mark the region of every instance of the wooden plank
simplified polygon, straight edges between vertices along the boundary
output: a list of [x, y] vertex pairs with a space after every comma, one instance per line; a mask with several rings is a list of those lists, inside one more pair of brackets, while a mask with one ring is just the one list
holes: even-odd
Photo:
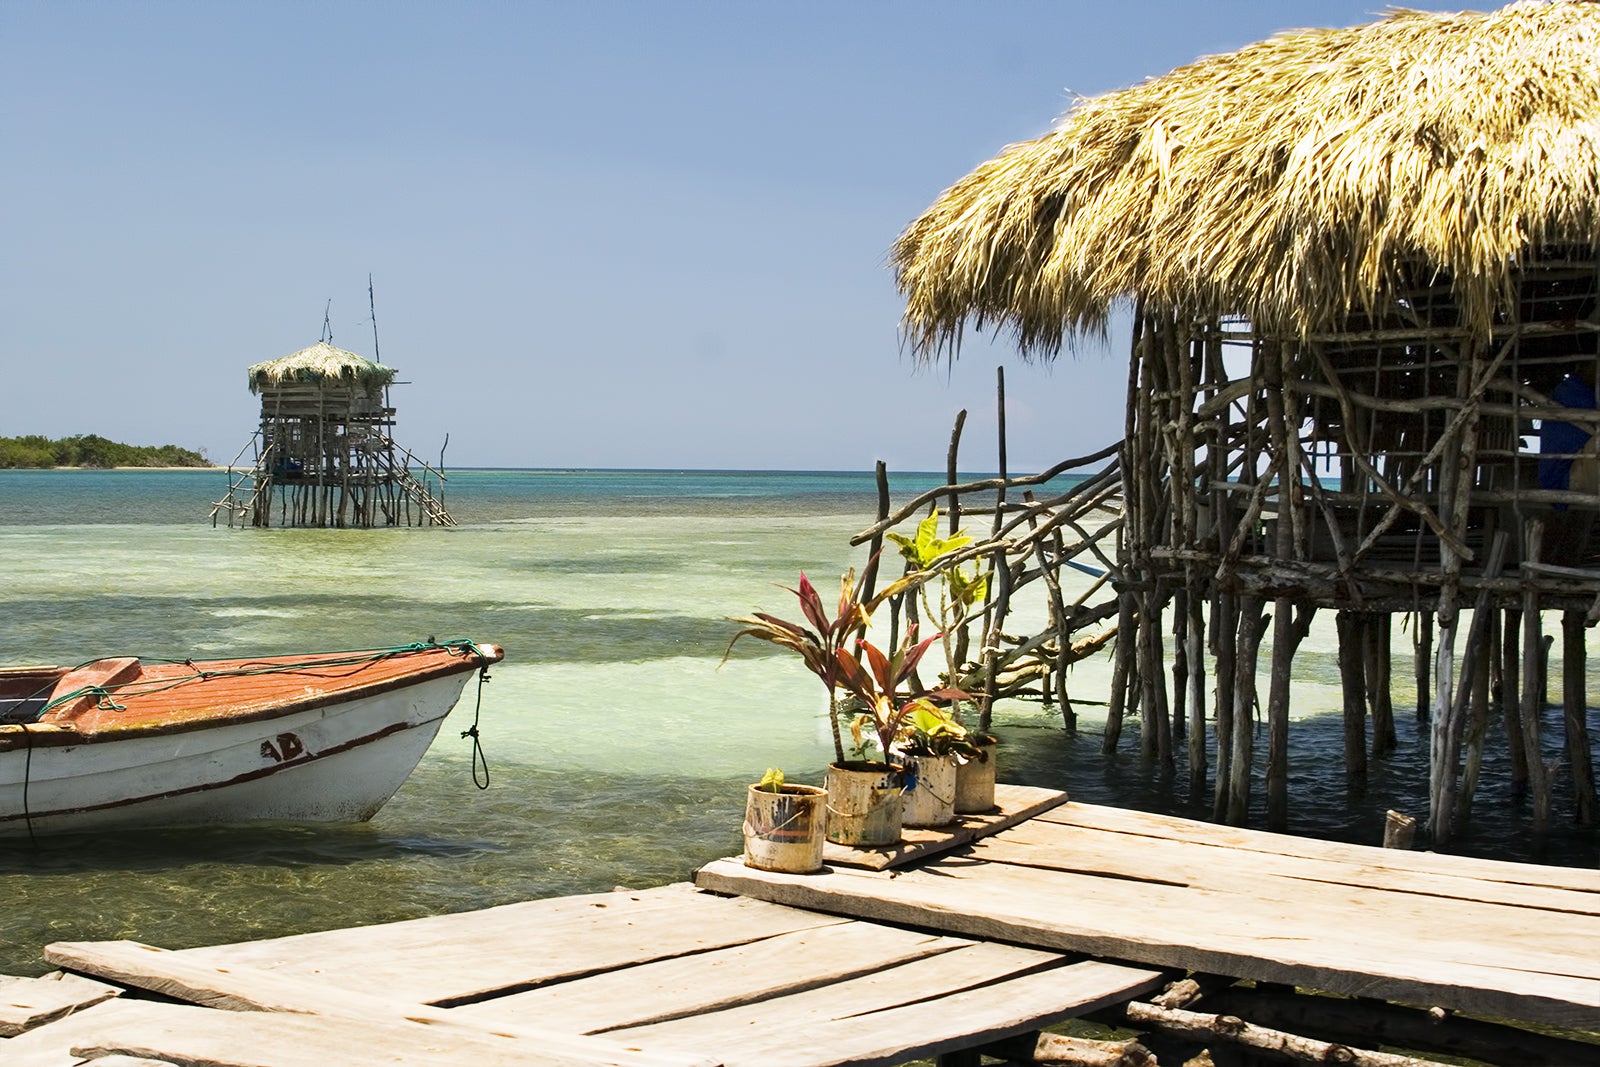
[[902, 831], [902, 839], [897, 845], [880, 849], [863, 849], [828, 843], [824, 849], [824, 862], [829, 865], [879, 870], [901, 867], [959, 847], [1003, 830], [1067, 802], [1067, 793], [1060, 791], [1026, 786], [996, 785], [996, 809], [990, 812], [957, 816], [957, 822], [945, 827], [907, 828]]
[[80, 976], [59, 973], [36, 978], [0, 977], [0, 1037], [12, 1037], [120, 994], [122, 989]]
[[974, 859], [1097, 873], [1110, 876], [1278, 898], [1333, 893], [1343, 895], [1348, 891], [1393, 893], [1392, 906], [1402, 908], [1488, 904], [1545, 912], [1547, 921], [1591, 926], [1600, 932], [1600, 894], [1543, 886], [1523, 886], [1494, 881], [1247, 850], [1161, 838], [1142, 837], [1067, 824], [1033, 822], [986, 841], [973, 852]]
[[373, 1018], [256, 1012], [234, 1012], [119, 998], [9, 1041], [3, 1047], [6, 1067], [68, 1067], [107, 1056], [129, 1056], [194, 1067], [329, 1067], [333, 1065], [382, 1063], [403, 1067], [552, 1067], [584, 1063], [525, 1038], [434, 1026], [382, 1016]]
[[1067, 962], [1059, 953], [986, 942], [968, 942], [962, 947], [940, 955], [916, 959], [789, 995], [664, 1022], [622, 1029], [611, 1035], [630, 1044], [664, 1044], [681, 1048], [719, 1048], [747, 1033], [775, 1026], [800, 1029], [841, 1018], [888, 1010], [921, 1000], [955, 993]]
[[740, 892], [798, 906], [940, 930], [957, 935], [999, 939], [1162, 966], [1302, 985], [1343, 994], [1412, 1001], [1600, 1031], [1600, 982], [1572, 975], [1588, 967], [1582, 948], [1565, 946], [1560, 932], [1542, 924], [1528, 933], [1549, 956], [1563, 959], [1571, 968], [1527, 971], [1486, 959], [1463, 963], [1458, 957], [1472, 955], [1470, 944], [1457, 947], [1453, 933], [1436, 931], [1432, 939], [1353, 908], [1337, 923], [1301, 914], [1293, 903], [1261, 902], [1252, 909], [1231, 897], [1223, 909], [1202, 891], [1141, 882], [1138, 908], [1128, 907], [1128, 881], [1065, 871], [1040, 871], [963, 860], [890, 875], [840, 871], [801, 878], [756, 871], [723, 861], [700, 870], [699, 884], [721, 892]]
[[965, 958], [976, 966], [967, 984], [955, 970], [936, 977], [907, 975], [873, 989], [820, 990], [817, 1004], [796, 1003], [806, 998], [784, 998], [747, 1012], [725, 1013], [723, 1018], [701, 1017], [626, 1033], [630, 1036], [711, 1049], [731, 1067], [819, 1067], [893, 1065], [975, 1047], [1034, 1030], [1140, 996], [1160, 986], [1165, 977], [1161, 971], [1090, 961], [1054, 966], [1044, 970], [1003, 976], [973, 957], [1000, 946], [977, 946], [939, 958], [945, 964], [958, 967]]
[[781, 935], [759, 942], [605, 972], [456, 1008], [453, 1012], [495, 1022], [559, 1023], [562, 1029], [586, 1034], [664, 1021], [801, 992], [972, 944], [967, 940], [854, 921]]
[[1600, 895], [1600, 871], [1554, 866], [1479, 859], [1471, 857], [1347, 844], [1221, 825], [1111, 807], [1069, 802], [1040, 815], [1038, 820], [1136, 835], [1364, 865], [1379, 868], [1456, 876], [1517, 885], [1555, 887]]
[[[541, 1050], [541, 1062], [642, 1067], [705, 1067], [704, 1057], [677, 1054], [657, 1055], [602, 1038], [527, 1026], [494, 1026], [439, 1008], [360, 993], [325, 981], [309, 981], [245, 966], [214, 968], [180, 954], [125, 940], [87, 943], [55, 943], [45, 948], [46, 959], [58, 966], [103, 977], [122, 984], [227, 1012], [321, 1015], [347, 1019], [389, 1021], [398, 1033], [415, 1027], [439, 1035], [466, 1040], [526, 1041], [525, 1048]], [[356, 988], [375, 988], [370, 982]]]
[[835, 923], [837, 918], [795, 911], [755, 900], [733, 900], [694, 891], [686, 882], [651, 890], [559, 898], [399, 922], [182, 951], [193, 961], [217, 967], [246, 967], [322, 980], [349, 988], [381, 988], [396, 999], [450, 1005], [577, 975], [755, 941], [783, 933]]

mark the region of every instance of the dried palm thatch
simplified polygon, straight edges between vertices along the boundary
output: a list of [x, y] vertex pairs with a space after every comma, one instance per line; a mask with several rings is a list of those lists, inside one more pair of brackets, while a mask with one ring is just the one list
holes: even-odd
[[1239, 315], [1263, 333], [1298, 336], [1336, 324], [1349, 312], [1382, 306], [1401, 274], [1419, 266], [1451, 284], [1463, 326], [1487, 331], [1520, 259], [1543, 245], [1600, 246], [1600, 2], [1520, 2], [1491, 13], [1432, 14], [1404, 10], [1359, 28], [1288, 32], [1228, 55], [1206, 58], [1138, 86], [1079, 102], [1047, 136], [1011, 146], [945, 192], [898, 240], [891, 254], [907, 305], [904, 324], [908, 341], [922, 359], [955, 353], [965, 325], [1011, 328], [1024, 354], [1052, 356], [1075, 334], [1101, 331], [1119, 300], [1205, 319]]
[[371, 390], [391, 384], [397, 371], [393, 368], [387, 367], [347, 350], [320, 341], [315, 344], [285, 357], [252, 365], [247, 370], [251, 391], [258, 393], [263, 387], [291, 382], [314, 383], [341, 382], [359, 385]]

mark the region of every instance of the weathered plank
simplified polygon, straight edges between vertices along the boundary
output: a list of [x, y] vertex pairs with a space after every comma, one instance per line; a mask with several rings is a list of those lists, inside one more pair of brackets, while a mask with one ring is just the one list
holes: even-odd
[[824, 849], [824, 861], [829, 865], [881, 870], [904, 866], [956, 848], [1020, 823], [1067, 802], [1067, 793], [1060, 791], [1026, 786], [996, 785], [996, 808], [991, 812], [962, 815], [948, 827], [904, 828], [901, 840], [897, 845], [878, 849], [863, 849], [828, 843]]
[[1401, 850], [1383, 850], [1375, 847], [1312, 839], [1117, 808], [1070, 802], [1040, 814], [1037, 820], [1149, 837], [1356, 864], [1377, 868], [1457, 876], [1512, 885], [1555, 887], [1600, 895], [1600, 871], [1568, 867], [1486, 860], [1449, 854]]
[[527, 1039], [405, 1021], [383, 1016], [371, 1018], [241, 1011], [235, 1012], [119, 998], [9, 1041], [3, 1047], [6, 1067], [68, 1067], [107, 1056], [127, 1056], [197, 1067], [327, 1067], [331, 1065], [383, 1063], [405, 1067], [529, 1067], [585, 1063]]
[[1404, 911], [1443, 909], [1442, 913], [1457, 912], [1470, 923], [1474, 916], [1490, 916], [1499, 924], [1503, 915], [1494, 908], [1510, 905], [1531, 920], [1542, 910], [1544, 921], [1571, 923], [1600, 934], [1600, 895], [1546, 886], [1526, 886], [1447, 875], [1374, 867], [1370, 865], [1140, 837], [1072, 825], [1031, 823], [983, 844], [973, 855], [988, 862], [1017, 863], [1044, 868], [1085, 871], [1133, 880], [1159, 882], [1271, 899], [1314, 899], [1330, 895], [1353, 901], [1382, 895], [1387, 907]]
[[[389, 1021], [398, 1032], [426, 1031], [433, 1034], [458, 1036], [465, 1040], [519, 1041], [530, 1054], [537, 1048], [541, 1062], [642, 1067], [705, 1067], [708, 1061], [698, 1055], [654, 1054], [604, 1039], [545, 1027], [490, 1025], [445, 1009], [366, 994], [326, 981], [310, 981], [246, 966], [212, 967], [178, 953], [126, 941], [82, 943], [55, 943], [46, 947], [46, 958], [56, 965], [184, 1001], [230, 1012], [312, 1015], [367, 1021]], [[375, 988], [369, 982], [355, 988]]]
[[693, 1014], [723, 1010], [766, 999], [786, 996], [973, 944], [967, 940], [853, 921], [785, 934], [754, 943], [613, 970], [456, 1008], [455, 1012], [497, 1022], [554, 1024], [574, 1032], [593, 1033], [670, 1020]]
[[753, 900], [731, 900], [699, 892], [681, 883], [645, 891], [606, 893], [536, 901], [462, 913], [227, 945], [182, 950], [189, 959], [218, 967], [246, 966], [325, 981], [350, 988], [382, 988], [395, 999], [448, 1005], [566, 977], [749, 942], [839, 921], [827, 916], [796, 911]]
[[[1129, 881], [1085, 871], [1028, 868], [1009, 863], [985, 863], [975, 855], [945, 858], [896, 876], [840, 871], [803, 879], [750, 870], [726, 861], [704, 867], [696, 877], [702, 886], [721, 892], [740, 892], [798, 906], [926, 927], [964, 936], [1004, 939], [1060, 950], [1072, 950], [1156, 965], [1303, 985], [1341, 993], [1426, 1002], [1509, 1017], [1600, 1030], [1600, 982], [1586, 976], [1600, 950], [1588, 937], [1573, 943], [1558, 924], [1523, 920], [1526, 944], [1504, 960], [1476, 953], [1454, 925], [1391, 922], [1381, 906], [1312, 907], [1295, 900], [1252, 900], [1246, 896], [1147, 881], [1138, 883], [1140, 908], [1128, 908]], [[1516, 916], [1518, 909], [1500, 908], [1505, 917]]]
[[[889, 972], [879, 981], [865, 979], [736, 1011], [622, 1032], [619, 1036], [711, 1049], [730, 1067], [817, 1067], [891, 1065], [970, 1048], [976, 1038], [990, 1042], [1034, 1030], [1135, 997], [1159, 986], [1165, 977], [1160, 971], [1087, 961], [1009, 975], [998, 946], [978, 946], [924, 962], [944, 966], [940, 975]], [[973, 967], [965, 981], [955, 969], [964, 964]]]
[[120, 994], [121, 990], [111, 985], [74, 975], [59, 973], [36, 978], [0, 977], [0, 1037], [11, 1037]]

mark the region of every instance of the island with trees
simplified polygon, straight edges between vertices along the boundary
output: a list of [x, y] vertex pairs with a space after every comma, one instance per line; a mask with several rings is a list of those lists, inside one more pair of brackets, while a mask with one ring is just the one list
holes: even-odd
[[39, 435], [12, 437], [0, 436], [0, 469], [75, 467], [102, 468], [125, 467], [208, 467], [212, 465], [203, 453], [173, 445], [139, 446], [115, 442], [93, 434], [52, 439]]

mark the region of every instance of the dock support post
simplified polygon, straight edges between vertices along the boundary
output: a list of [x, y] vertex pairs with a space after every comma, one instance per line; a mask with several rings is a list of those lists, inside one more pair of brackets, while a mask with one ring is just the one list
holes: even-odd
[[[1548, 771], [1543, 760], [1540, 722], [1543, 706], [1545, 667], [1538, 592], [1531, 582], [1525, 582], [1523, 598], [1523, 678], [1521, 716], [1529, 793], [1532, 799], [1535, 828], [1542, 832], [1549, 824], [1551, 797]], [[1544, 523], [1535, 520], [1529, 527], [1527, 561], [1538, 562]]]
[[1428, 721], [1432, 698], [1431, 687], [1431, 670], [1433, 655], [1434, 621], [1433, 612], [1424, 610], [1417, 613], [1414, 635], [1414, 671], [1416, 682], [1416, 719], [1420, 724]]
[[1582, 827], [1593, 827], [1596, 820], [1596, 791], [1586, 718], [1586, 613], [1581, 610], [1565, 610], [1563, 614], [1563, 699], [1565, 746], [1573, 781], [1576, 823]]
[[1520, 642], [1522, 626], [1521, 608], [1511, 607], [1504, 610], [1502, 631], [1501, 704], [1504, 735], [1507, 739], [1511, 798], [1519, 799], [1526, 794], [1528, 783], [1527, 763], [1521, 714], [1521, 663]]
[[1239, 616], [1238, 656], [1235, 666], [1235, 684], [1231, 763], [1228, 786], [1227, 822], [1240, 827], [1247, 824], [1253, 762], [1253, 734], [1254, 712], [1257, 701], [1257, 666], [1260, 643], [1266, 624], [1263, 601], [1257, 597], [1245, 597]]
[[1344, 750], [1347, 785], [1355, 786], [1365, 781], [1367, 774], [1366, 735], [1366, 717], [1367, 707], [1365, 668], [1366, 660], [1366, 615], [1352, 610], [1340, 610], [1337, 616], [1338, 656], [1343, 702]]
[[1391, 693], [1392, 664], [1391, 659], [1392, 629], [1392, 616], [1387, 613], [1372, 613], [1366, 617], [1366, 654], [1365, 675], [1372, 720], [1371, 754], [1373, 758], [1381, 758], [1394, 752], [1398, 744], [1395, 726]]

